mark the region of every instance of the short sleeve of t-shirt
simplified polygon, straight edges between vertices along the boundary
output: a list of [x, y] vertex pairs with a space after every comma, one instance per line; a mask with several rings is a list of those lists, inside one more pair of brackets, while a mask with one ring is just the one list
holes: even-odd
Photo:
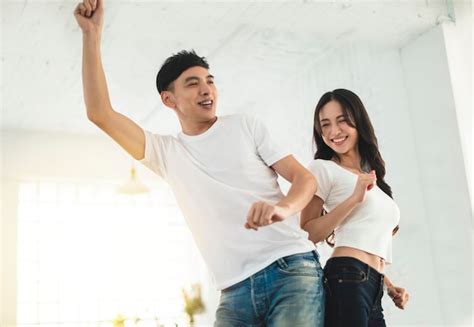
[[162, 178], [166, 178], [166, 154], [172, 141], [172, 137], [152, 133], [148, 131], [144, 131], [145, 135], [145, 153], [144, 157], [140, 162], [157, 174]]
[[281, 159], [291, 154], [284, 148], [279, 145], [271, 136], [266, 126], [259, 120], [254, 117], [245, 116], [249, 125], [251, 132], [253, 136], [256, 148], [259, 155], [265, 163], [269, 167]]
[[329, 194], [331, 190], [332, 182], [330, 173], [327, 168], [326, 163], [322, 159], [318, 159], [311, 162], [308, 166], [308, 170], [315, 176], [317, 184], [317, 188], [316, 195], [320, 198], [325, 202], [326, 202]]

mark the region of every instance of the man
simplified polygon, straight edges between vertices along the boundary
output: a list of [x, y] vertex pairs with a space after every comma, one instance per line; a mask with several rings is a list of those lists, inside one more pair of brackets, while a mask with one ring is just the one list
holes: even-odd
[[[75, 9], [75, 17], [83, 33], [83, 86], [88, 118], [110, 136], [136, 159], [141, 161], [170, 184], [198, 247], [214, 278], [217, 288], [222, 290], [220, 303], [216, 315], [216, 326], [322, 326], [324, 309], [321, 268], [314, 245], [307, 238], [307, 233], [300, 229], [296, 215], [309, 201], [317, 189], [313, 176], [289, 154], [280, 150], [272, 141], [265, 127], [256, 119], [241, 115], [216, 117], [217, 90], [207, 62], [193, 52], [183, 51], [167, 59], [158, 73], [157, 86], [162, 102], [176, 113], [183, 131], [176, 137], [154, 134], [143, 130], [128, 118], [114, 111], [110, 102], [101, 60], [100, 43], [103, 24], [103, 4], [101, 0], [85, 0]], [[277, 173], [292, 183], [287, 196], [283, 195], [277, 182]]]

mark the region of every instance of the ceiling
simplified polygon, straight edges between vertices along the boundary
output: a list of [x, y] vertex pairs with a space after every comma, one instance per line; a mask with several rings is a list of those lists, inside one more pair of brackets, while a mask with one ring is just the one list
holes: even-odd
[[[105, 30], [103, 34], [103, 59], [113, 104], [116, 109], [142, 124], [167, 126], [171, 131], [177, 127], [177, 122], [173, 115], [162, 105], [154, 86], [156, 72], [166, 57], [182, 49], [194, 49], [200, 54], [208, 58], [220, 92], [220, 113], [239, 111], [240, 106], [255, 103], [259, 92], [271, 92], [271, 83], [284, 77], [289, 79], [344, 45], [354, 43], [386, 48], [399, 48], [445, 19], [449, 19], [449, 2], [443, 1], [286, 1], [274, 2], [252, 1], [182, 1], [176, 2], [148, 1], [111, 1], [105, 3]], [[89, 133], [97, 130], [86, 119], [82, 96], [81, 75], [81, 34], [72, 14], [76, 1], [25, 1], [2, 1], [2, 112], [1, 123], [2, 129], [64, 131], [78, 133]]]

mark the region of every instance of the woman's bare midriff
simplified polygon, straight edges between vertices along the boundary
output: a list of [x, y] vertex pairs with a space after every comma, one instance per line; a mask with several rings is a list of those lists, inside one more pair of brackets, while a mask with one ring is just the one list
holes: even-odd
[[361, 250], [349, 247], [341, 246], [343, 247], [337, 247], [335, 248], [331, 257], [352, 257], [357, 259], [367, 264], [371, 267], [378, 271], [379, 273], [383, 273], [385, 264], [383, 259], [378, 256], [366, 252]]

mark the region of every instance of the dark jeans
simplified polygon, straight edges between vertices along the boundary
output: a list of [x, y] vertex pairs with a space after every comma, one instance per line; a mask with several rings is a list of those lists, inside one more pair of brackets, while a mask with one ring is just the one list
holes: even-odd
[[368, 265], [354, 258], [348, 257], [335, 257], [328, 260], [324, 269], [324, 282], [326, 290], [325, 323], [325, 327], [375, 327], [386, 326], [382, 311], [381, 300], [383, 293], [384, 276]]

